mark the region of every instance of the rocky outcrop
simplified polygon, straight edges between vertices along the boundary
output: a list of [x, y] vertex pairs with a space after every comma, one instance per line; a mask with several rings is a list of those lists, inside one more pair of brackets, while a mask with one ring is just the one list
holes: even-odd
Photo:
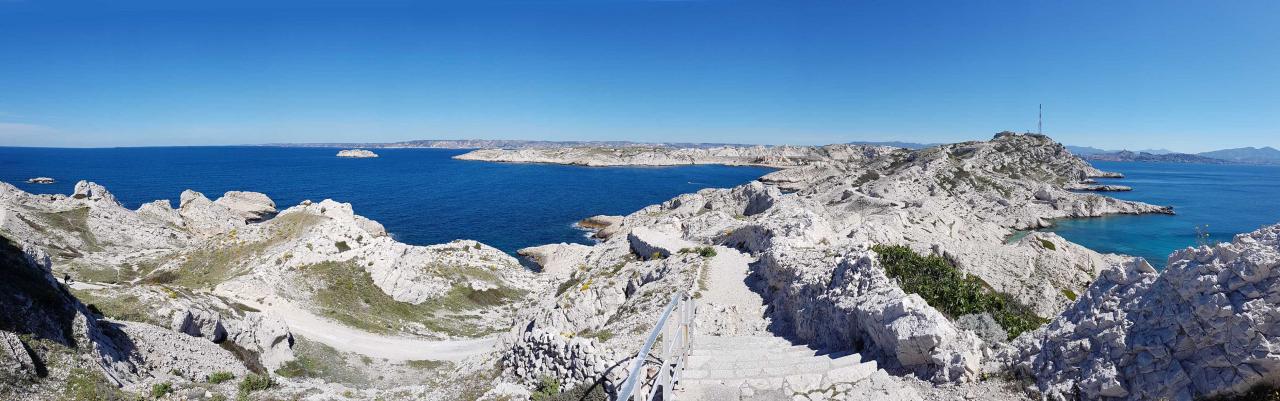
[[665, 258], [677, 253], [681, 250], [693, 248], [695, 244], [682, 240], [679, 236], [646, 227], [638, 227], [631, 230], [627, 237], [633, 252], [641, 258]]
[[27, 183], [34, 184], [52, 184], [56, 182], [56, 180], [52, 178], [48, 177], [37, 177], [26, 180]]
[[1036, 379], [1039, 388], [1049, 399], [1124, 400], [1191, 400], [1242, 392], [1258, 385], [1275, 385], [1280, 379], [1280, 354], [1273, 345], [1280, 341], [1280, 317], [1275, 306], [1280, 300], [1280, 275], [1274, 274], [1280, 266], [1280, 224], [1237, 236], [1232, 242], [1186, 249], [1173, 253], [1163, 274], [1139, 258], [1106, 269], [1073, 306], [1041, 331], [1020, 339], [1011, 360], [1017, 370]]
[[337, 153], [336, 157], [355, 158], [375, 158], [379, 157], [377, 154], [371, 151], [363, 149], [345, 149], [347, 150], [342, 150]]
[[518, 254], [538, 265], [542, 273], [558, 276], [565, 276], [569, 274], [580, 265], [581, 261], [586, 259], [593, 248], [580, 244], [560, 243], [524, 248], [517, 251]]
[[264, 194], [253, 192], [231, 191], [225, 193], [222, 197], [213, 202], [224, 206], [244, 218], [245, 222], [260, 222], [274, 216], [277, 211], [274, 202]]
[[623, 220], [623, 216], [596, 215], [582, 220], [576, 223], [576, 227], [593, 232], [591, 237], [599, 239], [607, 239], [619, 231]]

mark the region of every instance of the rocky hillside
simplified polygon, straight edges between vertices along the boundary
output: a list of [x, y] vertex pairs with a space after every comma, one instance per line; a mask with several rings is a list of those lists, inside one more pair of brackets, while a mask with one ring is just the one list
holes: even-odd
[[796, 146], [722, 146], [706, 148], [646, 147], [633, 146], [621, 147], [574, 147], [495, 149], [483, 149], [456, 156], [455, 159], [497, 162], [544, 163], [590, 166], [662, 166], [703, 164], [748, 165], [785, 168], [825, 161], [844, 162], [858, 162], [870, 159], [890, 151], [889, 147], [850, 145], [829, 145], [820, 147]]
[[[283, 395], [314, 390], [316, 385], [282, 379], [321, 377], [334, 381], [325, 391], [421, 385], [423, 380], [410, 378], [438, 369], [458, 373], [492, 370], [464, 360], [484, 355], [493, 334], [506, 331], [519, 304], [542, 283], [508, 254], [471, 240], [423, 247], [404, 244], [389, 237], [381, 225], [353, 213], [350, 205], [329, 200], [303, 203], [278, 212], [273, 201], [259, 193], [229, 192], [214, 201], [193, 190], [182, 193], [176, 209], [167, 200], [148, 203], [134, 211], [124, 208], [105, 187], [82, 181], [71, 195], [32, 195], [0, 182], [0, 230], [12, 260], [30, 260], [38, 269], [13, 265], [48, 276], [19, 282], [0, 307], [5, 313], [0, 330], [33, 337], [14, 340], [26, 345], [45, 338], [60, 345], [60, 353], [103, 361], [84, 374], [99, 374], [135, 393], [160, 384], [204, 393], [209, 374], [224, 372], [241, 379], [250, 372], [276, 377], [275, 391]], [[378, 369], [350, 367], [353, 360], [368, 365], [368, 354], [386, 358]], [[458, 387], [440, 386], [417, 396], [440, 397]], [[473, 367], [469, 371], [448, 367], [455, 362]], [[130, 343], [117, 353], [110, 344]], [[236, 390], [233, 383], [211, 392]], [[191, 365], [192, 372], [169, 365]], [[393, 352], [396, 347], [413, 348], [406, 352]], [[35, 376], [35, 382], [58, 383]], [[193, 352], [170, 358], [171, 352]], [[398, 377], [383, 370], [406, 372]]]
[[1015, 344], [1012, 362], [1021, 373], [1034, 378], [1040, 390], [1051, 399], [1124, 400], [1193, 400], [1246, 392], [1260, 386], [1274, 386], [1280, 378], [1280, 356], [1274, 346], [1280, 336], [1280, 318], [1275, 307], [1280, 293], [1280, 279], [1275, 272], [1280, 265], [1280, 224], [1237, 236], [1232, 242], [1181, 250], [1171, 255], [1164, 273], [1158, 273], [1142, 259], [1129, 260], [1106, 269], [1073, 306], [1040, 331], [1026, 336]]

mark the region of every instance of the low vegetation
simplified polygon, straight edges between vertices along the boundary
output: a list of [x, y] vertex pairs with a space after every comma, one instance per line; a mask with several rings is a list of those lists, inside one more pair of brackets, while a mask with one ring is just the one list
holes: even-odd
[[688, 253], [695, 253], [702, 257], [707, 258], [714, 258], [717, 254], [714, 248], [715, 247], [705, 246], [704, 247], [686, 248], [682, 249], [678, 252], [683, 254]]
[[242, 379], [238, 386], [239, 393], [242, 399], [254, 392], [266, 390], [274, 386], [274, 381], [267, 375], [249, 374]]
[[151, 388], [150, 394], [152, 398], [159, 399], [172, 392], [173, 390], [171, 383], [165, 382], [161, 383], [153, 384]]
[[1038, 316], [1028, 307], [1016, 301], [1011, 295], [994, 291], [979, 278], [965, 274], [937, 255], [920, 256], [907, 247], [894, 245], [877, 245], [872, 248], [879, 256], [880, 261], [888, 276], [898, 281], [904, 291], [920, 295], [932, 306], [952, 318], [964, 315], [988, 312], [1007, 331], [1011, 340], [1026, 331], [1033, 330], [1048, 321]]
[[1053, 251], [1054, 250], [1056, 250], [1056, 245], [1052, 242], [1048, 240], [1041, 238], [1040, 237], [1039, 242], [1043, 248]]
[[233, 373], [224, 371], [218, 371], [210, 374], [207, 381], [212, 384], [218, 384], [229, 381], [235, 378], [235, 376]]
[[139, 397], [127, 393], [120, 389], [94, 368], [82, 367], [74, 367], [68, 375], [62, 394], [62, 400], [69, 401], [128, 401], [139, 400]]
[[396, 301], [375, 285], [367, 272], [352, 262], [325, 262], [301, 267], [302, 275], [315, 284], [313, 299], [325, 315], [352, 326], [376, 333], [393, 333], [400, 330], [408, 323], [421, 323], [433, 331], [462, 336], [479, 336], [492, 333], [489, 329], [478, 327], [468, 322], [467, 314], [478, 309], [503, 305], [523, 296], [523, 291], [504, 287], [485, 290], [476, 290], [465, 284], [457, 284], [443, 296], [417, 305]]

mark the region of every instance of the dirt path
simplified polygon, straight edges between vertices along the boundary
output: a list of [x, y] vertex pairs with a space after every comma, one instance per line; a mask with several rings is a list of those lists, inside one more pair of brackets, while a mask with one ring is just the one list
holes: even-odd
[[764, 301], [760, 295], [751, 290], [747, 282], [749, 275], [749, 264], [755, 260], [749, 255], [731, 248], [716, 246], [717, 256], [710, 259], [705, 276], [705, 290], [701, 291], [699, 301], [702, 305], [697, 318], [702, 333], [713, 335], [734, 335], [764, 332], [768, 321], [763, 317]]
[[251, 307], [268, 313], [283, 320], [289, 327], [293, 334], [328, 345], [340, 351], [349, 352], [395, 361], [418, 360], [436, 360], [457, 361], [470, 356], [490, 351], [495, 343], [495, 337], [489, 337], [471, 340], [430, 340], [375, 334], [353, 328], [315, 315], [284, 299], [274, 296], [263, 297], [261, 301], [229, 291], [219, 291], [220, 295], [226, 296]]

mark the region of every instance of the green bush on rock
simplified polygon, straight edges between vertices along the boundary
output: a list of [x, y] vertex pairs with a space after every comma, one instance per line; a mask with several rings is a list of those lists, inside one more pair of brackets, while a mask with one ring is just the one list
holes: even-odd
[[1008, 332], [1010, 340], [1022, 333], [1035, 329], [1049, 320], [1037, 316], [1029, 307], [1016, 301], [1011, 295], [994, 291], [982, 279], [965, 274], [937, 255], [920, 256], [906, 246], [892, 245], [875, 245], [872, 249], [878, 254], [880, 263], [889, 277], [897, 280], [904, 292], [918, 294], [930, 305], [952, 318], [970, 314], [987, 312]]

